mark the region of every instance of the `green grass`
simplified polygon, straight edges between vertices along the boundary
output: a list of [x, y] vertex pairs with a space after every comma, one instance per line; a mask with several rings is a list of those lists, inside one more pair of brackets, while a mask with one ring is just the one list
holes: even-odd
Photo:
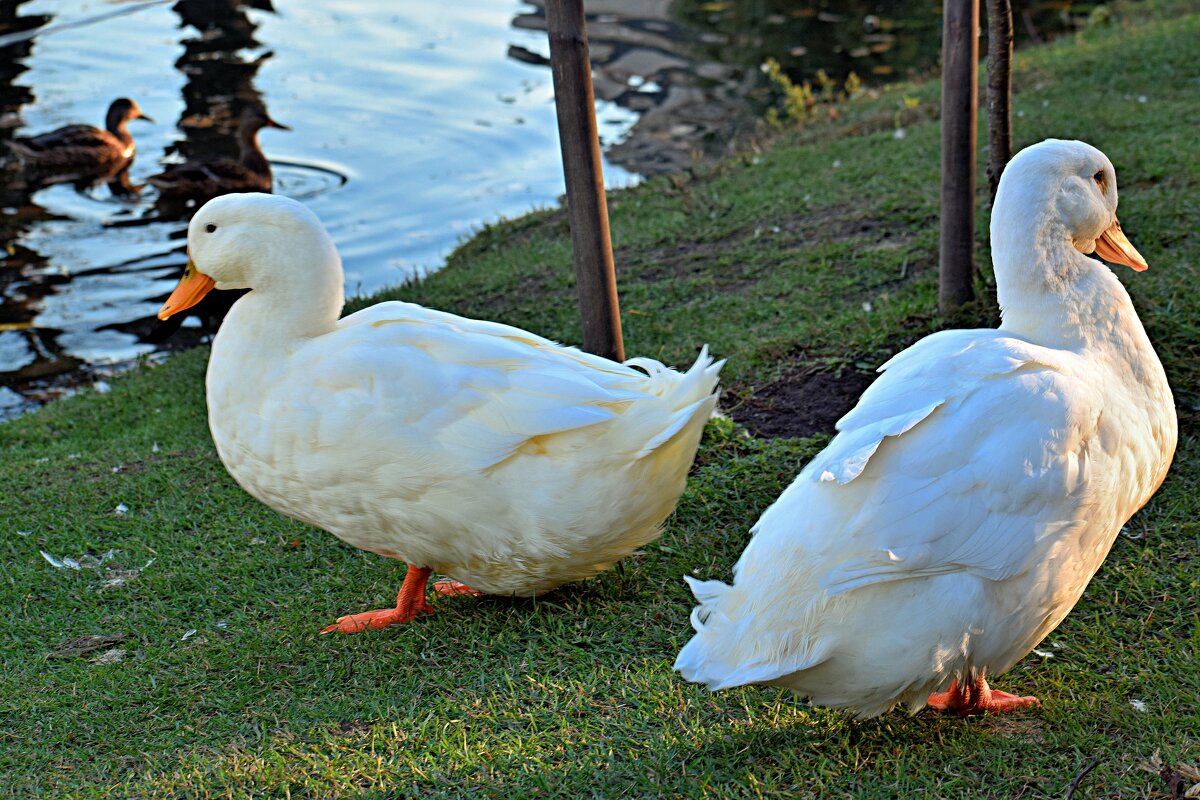
[[[596, 580], [530, 602], [442, 599], [437, 615], [405, 626], [353, 637], [318, 637], [315, 631], [340, 614], [384, 605], [394, 596], [404, 568], [277, 515], [247, 497], [226, 475], [207, 436], [202, 387], [206, 351], [193, 351], [115, 381], [110, 394], [86, 393], [0, 427], [0, 776], [0, 797], [165, 797], [1062, 797], [1075, 775], [1097, 758], [1074, 797], [1168, 798], [1169, 780], [1143, 767], [1156, 752], [1168, 767], [1200, 763], [1200, 416], [1200, 274], [1200, 163], [1197, 159], [1200, 9], [1173, 2], [1128, 11], [1113, 25], [1018, 57], [1016, 135], [1021, 146], [1051, 135], [1083, 138], [1104, 149], [1117, 165], [1124, 228], [1152, 266], [1147, 273], [1121, 272], [1163, 357], [1180, 405], [1182, 434], [1176, 463], [1158, 495], [1130, 524], [1077, 608], [1044, 645], [995, 682], [1000, 689], [1039, 694], [1045, 706], [1022, 715], [964, 720], [896, 713], [866, 723], [804, 704], [776, 690], [753, 686], [712, 695], [671, 673], [672, 657], [689, 635], [685, 572], [725, 578], [758, 515], [827, 439], [753, 439], [727, 421], [712, 422], [687, 491], [661, 539]], [[850, 107], [835, 128], [809, 128], [686, 180], [657, 179], [613, 196], [611, 210], [628, 351], [686, 365], [702, 342], [727, 358], [727, 405], [735, 408], [757, 388], [800, 370], [857, 371], [945, 323], [931, 312], [935, 290], [938, 142], [936, 122], [914, 120], [901, 140], [890, 132], [903, 93], [936, 106], [937, 85], [903, 87]], [[546, 212], [487, 229], [461, 247], [445, 271], [393, 295], [524, 326], [568, 342], [579, 337], [563, 215]], [[54, 655], [78, 636], [123, 634], [121, 661], [94, 663], [101, 652]], [[38, 550], [61, 558], [114, 553], [104, 564], [54, 570]], [[981, 253], [988, 215], [979, 212]]]

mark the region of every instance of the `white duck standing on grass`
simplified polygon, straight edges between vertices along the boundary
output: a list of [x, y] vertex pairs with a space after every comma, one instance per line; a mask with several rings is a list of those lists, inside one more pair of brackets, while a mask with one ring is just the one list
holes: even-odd
[[685, 375], [645, 358], [617, 364], [503, 324], [468, 319], [402, 302], [382, 302], [341, 319], [344, 274], [335, 247], [315, 215], [295, 200], [260, 193], [214, 198], [195, 215], [188, 228], [189, 265], [184, 278], [158, 314], [164, 319], [193, 305], [211, 288], [251, 290], [233, 305], [214, 340], [206, 380], [210, 429], [220, 457], [231, 475], [253, 496], [283, 514], [325, 529], [353, 546], [410, 564], [395, 607], [346, 616], [323, 631], [353, 632], [407, 621], [430, 610], [424, 593], [431, 569], [467, 583], [443, 582], [442, 591], [531, 596], [594, 575], [655, 538], [681, 493], [706, 421], [716, 405], [719, 367], [704, 351]]
[[699, 604], [691, 616], [695, 632], [674, 663], [685, 678], [716, 690], [754, 682], [786, 687], [820, 705], [853, 709], [862, 717], [876, 716], [903, 702], [913, 713], [925, 705], [962, 714], [1012, 710], [1038, 701], [989, 689], [985, 676], [1005, 672], [1062, 622], [1104, 560], [1122, 525], [1149, 499], [1164, 479], [1176, 445], [1177, 422], [1167, 378], [1125, 290], [1108, 267], [1085, 253], [1141, 271], [1147, 264], [1120, 231], [1114, 168], [1102, 152], [1082, 142], [1048, 140], [1018, 153], [1002, 175], [991, 222], [992, 251], [1003, 321], [999, 329], [951, 330], [931, 335], [891, 359], [857, 405], [838, 424], [838, 434], [762, 516], [734, 570], [734, 583], [689, 580]]

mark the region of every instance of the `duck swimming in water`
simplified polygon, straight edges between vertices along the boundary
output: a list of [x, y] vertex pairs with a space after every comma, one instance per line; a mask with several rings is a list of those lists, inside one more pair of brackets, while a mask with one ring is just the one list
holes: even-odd
[[54, 174], [60, 181], [97, 176], [113, 175], [129, 165], [135, 154], [135, 143], [127, 128], [127, 122], [136, 119], [153, 120], [142, 111], [136, 102], [128, 98], [118, 98], [112, 102], [107, 112], [105, 130], [83, 124], [68, 125], [37, 136], [14, 139], [8, 143], [9, 149], [20, 161], [25, 171], [45, 175]]
[[233, 193], [256, 192], [271, 193], [273, 180], [270, 164], [263, 153], [257, 139], [258, 132], [265, 127], [290, 130], [288, 126], [275, 122], [260, 106], [252, 105], [243, 110], [238, 129], [241, 156], [236, 160], [225, 157], [212, 157], [192, 159], [180, 164], [170, 165], [160, 173], [150, 176], [146, 181], [159, 190], [161, 201], [178, 204], [191, 201], [198, 206], [217, 196]]

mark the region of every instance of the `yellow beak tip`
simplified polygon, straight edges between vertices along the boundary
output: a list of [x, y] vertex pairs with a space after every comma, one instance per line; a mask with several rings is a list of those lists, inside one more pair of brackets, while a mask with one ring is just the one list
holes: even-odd
[[215, 281], [211, 278], [196, 271], [191, 260], [180, 283], [164, 303], [157, 313], [157, 317], [161, 320], [165, 320], [173, 315], [191, 308], [201, 301], [206, 294], [215, 287]]

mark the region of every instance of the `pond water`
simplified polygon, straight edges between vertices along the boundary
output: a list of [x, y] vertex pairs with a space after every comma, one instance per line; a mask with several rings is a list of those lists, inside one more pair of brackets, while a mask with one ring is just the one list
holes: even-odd
[[[544, 34], [512, 27], [521, 3], [472, 0], [450, 4], [405, 4], [402, 17], [392, 5], [352, 0], [321, 3], [121, 3], [61, 0], [22, 3], [9, 32], [30, 18], [46, 24], [32, 39], [4, 50], [21, 72], [8, 78], [5, 138], [41, 132], [77, 121], [101, 126], [109, 101], [118, 96], [132, 96], [155, 121], [129, 123], [139, 151], [128, 175], [135, 186], [167, 162], [205, 152], [237, 153], [234, 125], [241, 106], [257, 100], [292, 132], [264, 129], [259, 142], [274, 165], [275, 191], [306, 201], [327, 225], [343, 257], [349, 294], [371, 291], [437, 266], [459, 238], [486, 222], [554, 203], [562, 188], [549, 70], [506, 57], [510, 44], [545, 51]], [[159, 347], [143, 340], [151, 319], [183, 267], [183, 220], [155, 221], [153, 188], [122, 199], [102, 185], [82, 191], [62, 183], [25, 196], [9, 187], [0, 224], [9, 253], [0, 253], [0, 376], [23, 393], [78, 365], [126, 361]], [[606, 137], [620, 135], [634, 116], [614, 106], [600, 109]], [[609, 167], [608, 181], [619, 186], [635, 178], [620, 168]]]
[[[259, 140], [274, 169], [274, 191], [303, 200], [323, 219], [343, 256], [348, 294], [367, 293], [437, 268], [455, 243], [488, 222], [556, 203], [563, 189], [541, 0], [464, 0], [443, 4], [332, 0], [316, 3], [258, 0], [21, 0], [0, 4], [0, 141], [78, 122], [100, 125], [110, 100], [133, 97], [154, 120], [130, 122], [138, 151], [127, 177], [135, 188], [169, 162], [212, 152], [236, 156], [236, 119], [244, 106], [257, 102], [292, 131], [263, 130]], [[837, 74], [857, 68], [868, 81], [931, 68], [938, 54], [938, 8], [922, 1], [901, 23], [878, 10], [890, 3], [841, 3], [837, 13], [781, 1], [587, 0], [607, 186], [628, 185], [642, 174], [686, 167], [697, 150], [719, 156], [762, 79], [757, 67], [768, 53], [801, 72], [823, 66]], [[152, 186], [134, 193], [62, 184], [31, 190], [11, 163], [0, 176], [0, 419], [129, 360], [199, 340], [196, 320], [165, 343], [155, 342], [153, 314], [174, 285], [183, 266], [185, 221], [159, 215]]]

